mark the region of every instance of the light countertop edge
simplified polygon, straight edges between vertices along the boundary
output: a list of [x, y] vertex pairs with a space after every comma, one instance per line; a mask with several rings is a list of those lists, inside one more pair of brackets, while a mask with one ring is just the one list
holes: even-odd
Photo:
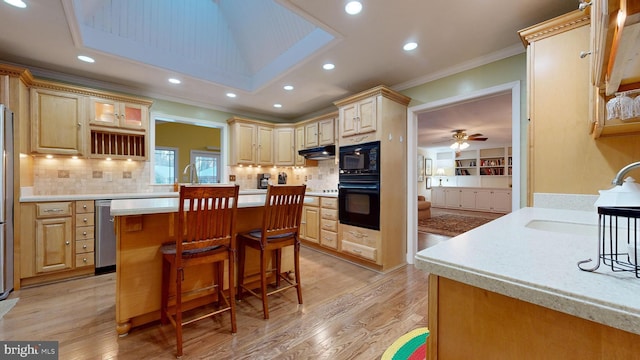
[[[523, 226], [532, 220], [562, 221], [583, 224], [597, 225], [597, 212], [535, 208], [523, 208], [475, 229], [417, 253], [415, 259], [415, 266], [429, 273], [477, 287], [640, 335], [640, 280], [632, 273], [613, 273], [603, 264], [594, 272], [581, 271], [577, 266], [578, 261], [597, 257], [598, 242], [597, 233], [592, 236], [581, 236], [528, 228]], [[587, 266], [594, 266], [594, 261]]]

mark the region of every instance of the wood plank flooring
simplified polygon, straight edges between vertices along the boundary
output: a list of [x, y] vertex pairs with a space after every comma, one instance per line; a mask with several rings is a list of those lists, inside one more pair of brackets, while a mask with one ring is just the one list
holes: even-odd
[[[412, 329], [427, 326], [427, 274], [408, 265], [386, 274], [381, 274], [304, 247], [301, 252], [301, 265], [304, 305], [298, 305], [294, 289], [269, 297], [271, 319], [263, 321], [260, 299], [248, 297], [237, 305], [238, 334], [231, 334], [228, 313], [184, 327], [184, 359], [379, 359], [386, 348], [396, 339]], [[48, 340], [59, 341], [60, 359], [175, 359], [175, 334], [172, 325], [162, 326], [156, 322], [133, 330], [126, 337], [118, 338], [115, 329], [115, 273], [19, 290], [10, 296], [21, 298], [14, 308], [0, 320], [0, 340]]]

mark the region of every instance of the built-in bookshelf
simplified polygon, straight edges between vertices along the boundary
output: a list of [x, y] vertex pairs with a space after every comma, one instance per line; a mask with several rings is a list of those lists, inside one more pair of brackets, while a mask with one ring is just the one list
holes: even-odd
[[501, 147], [499, 148], [491, 148], [476, 150], [461, 151], [459, 155], [455, 158], [455, 176], [471, 176], [475, 175], [486, 176], [512, 176], [512, 147]]

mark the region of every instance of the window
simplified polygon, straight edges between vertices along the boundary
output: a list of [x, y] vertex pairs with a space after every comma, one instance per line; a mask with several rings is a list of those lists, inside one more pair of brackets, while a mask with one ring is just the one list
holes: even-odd
[[195, 164], [199, 183], [220, 183], [220, 152], [203, 151], [191, 150], [191, 163]]
[[160, 184], [173, 184], [178, 178], [177, 173], [177, 166], [178, 150], [177, 148], [163, 147], [156, 147], [154, 154], [154, 173], [155, 183]]

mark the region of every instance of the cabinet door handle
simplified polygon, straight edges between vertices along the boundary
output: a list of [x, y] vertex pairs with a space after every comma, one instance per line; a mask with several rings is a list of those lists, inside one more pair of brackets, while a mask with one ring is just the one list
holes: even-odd
[[83, 235], [86, 236], [87, 234], [86, 230], [85, 232], [84, 230]]
[[87, 249], [87, 245], [85, 243], [83, 246], [83, 249]]
[[59, 208], [54, 208], [50, 209], [45, 209], [44, 212], [57, 212], [55, 213], [64, 211], [63, 209]]
[[83, 218], [83, 222], [86, 222], [84, 223], [88, 222], [88, 219], [87, 218]]
[[78, 123], [77, 126], [79, 128], [81, 128], [82, 124], [80, 123]]
[[65, 245], [70, 245], [70, 243], [71, 242], [67, 241], [66, 240]]

